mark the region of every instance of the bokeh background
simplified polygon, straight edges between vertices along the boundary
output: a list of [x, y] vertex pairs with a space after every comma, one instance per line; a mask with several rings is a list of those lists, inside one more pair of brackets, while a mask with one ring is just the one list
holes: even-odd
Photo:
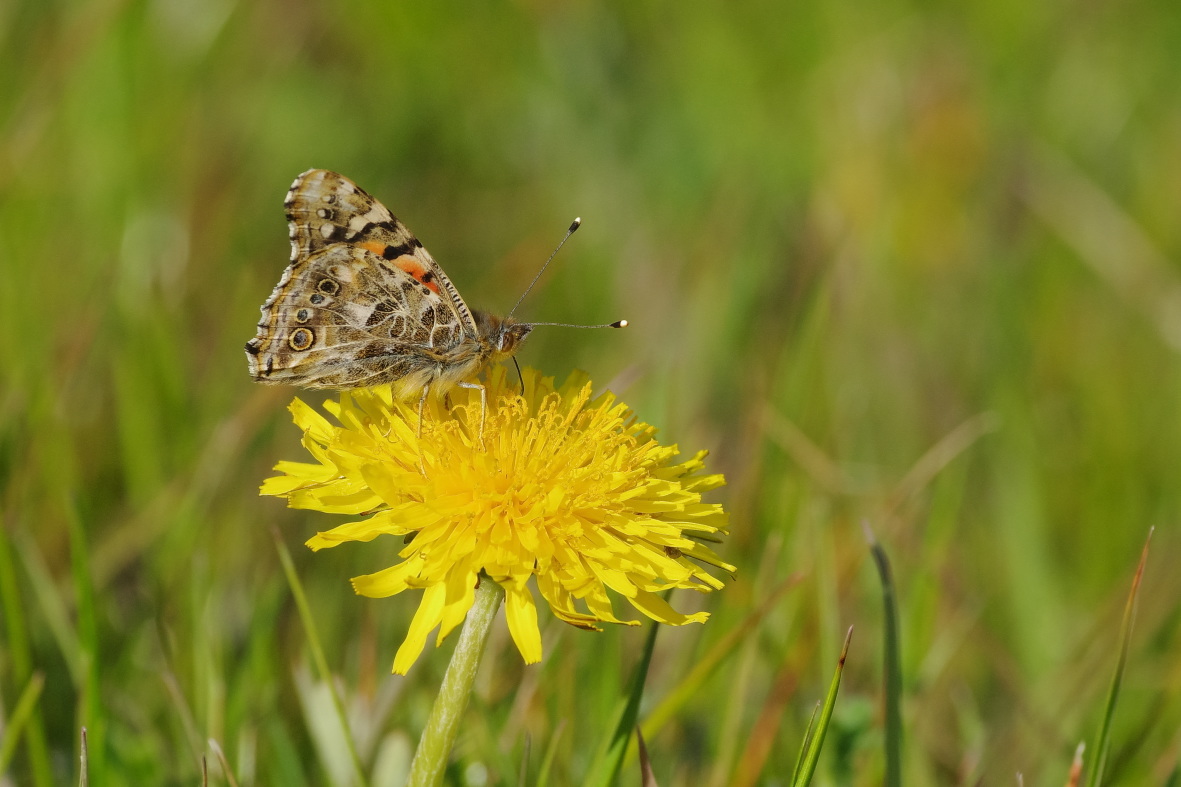
[[[1181, 82], [1181, 11], [1173, 0], [954, 3], [912, 2], [309, 3], [160, 0], [0, 2], [0, 514], [0, 732], [8, 785], [77, 783], [78, 728], [88, 727], [91, 784], [198, 784], [203, 755], [222, 784], [212, 739], [242, 784], [349, 784], [346, 756], [278, 558], [275, 537], [292, 549], [372, 783], [395, 783], [419, 733], [452, 645], [428, 650], [406, 679], [388, 673], [417, 599], [357, 599], [346, 578], [379, 568], [397, 544], [308, 554], [301, 542], [336, 522], [256, 495], [276, 460], [302, 458], [285, 406], [294, 392], [253, 385], [241, 350], [289, 256], [281, 201], [295, 174], [314, 166], [339, 170], [379, 197], [419, 235], [473, 306], [507, 311], [574, 216], [584, 225], [522, 308], [524, 318], [577, 322], [632, 321], [628, 331], [536, 330], [520, 358], [556, 377], [580, 366], [687, 450], [705, 447], [731, 484], [714, 495], [732, 511], [732, 537], [719, 551], [741, 571], [722, 593], [673, 601], [714, 613], [707, 625], [660, 632], [645, 708], [671, 697], [709, 653], [724, 657], [647, 742], [659, 785], [785, 784], [814, 704], [825, 692], [846, 627], [856, 631], [819, 784], [881, 783], [881, 592], [860, 525], [869, 522], [893, 559], [902, 620], [906, 784], [1063, 783], [1076, 743], [1094, 736], [1115, 662], [1120, 618], [1142, 544], [1156, 526], [1109, 762], [1124, 784], [1176, 784], [1181, 737], [1181, 534]], [[578, 785], [610, 725], [645, 631], [580, 632], [548, 619], [543, 665], [524, 668], [501, 623], [494, 636], [449, 777], [452, 784], [516, 784], [522, 761], [557, 785]], [[788, 581], [788, 587], [746, 631], [739, 626]]]

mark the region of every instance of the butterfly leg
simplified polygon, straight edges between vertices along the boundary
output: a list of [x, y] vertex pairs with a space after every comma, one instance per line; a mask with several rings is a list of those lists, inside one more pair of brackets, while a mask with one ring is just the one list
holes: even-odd
[[420, 471], [424, 478], [428, 476], [422, 456], [422, 446], [421, 441], [424, 417], [425, 404], [430, 388], [429, 381], [424, 387], [418, 403], [418, 420], [416, 434], [416, 450], [418, 454], [419, 467]]
[[425, 403], [430, 389], [429, 381], [423, 388], [422, 393], [419, 400], [417, 412], [418, 418], [416, 437], [421, 441], [424, 416]]
[[478, 389], [481, 403], [481, 411], [479, 433], [479, 442], [482, 450], [484, 446], [483, 441], [484, 428], [486, 421], [486, 388], [482, 385], [475, 383], [459, 382], [458, 386], [463, 388], [474, 389]]

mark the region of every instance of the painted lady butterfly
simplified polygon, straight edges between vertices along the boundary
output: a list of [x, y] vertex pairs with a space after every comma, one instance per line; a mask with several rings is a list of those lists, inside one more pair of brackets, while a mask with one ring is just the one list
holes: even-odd
[[[292, 242], [291, 262], [263, 307], [257, 335], [245, 345], [250, 374], [259, 383], [343, 389], [392, 383], [401, 398], [420, 391], [424, 400], [428, 390], [444, 391], [455, 385], [478, 386], [464, 382], [490, 364], [512, 356], [536, 324], [469, 309], [453, 284], [420, 242], [389, 210], [343, 175], [316, 168], [300, 175], [293, 183], [284, 203]], [[626, 320], [611, 325], [623, 328]]]

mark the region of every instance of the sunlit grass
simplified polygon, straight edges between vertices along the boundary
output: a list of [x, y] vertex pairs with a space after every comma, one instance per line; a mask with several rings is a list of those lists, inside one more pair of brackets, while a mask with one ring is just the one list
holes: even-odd
[[[858, 4], [517, 5], [458, 10], [436, 5], [92, 3], [21, 3], [0, 12], [0, 234], [0, 534], [0, 755], [14, 784], [77, 784], [81, 726], [87, 727], [91, 784], [197, 783], [216, 740], [239, 785], [346, 783], [352, 759], [325, 718], [336, 715], [270, 533], [276, 528], [288, 548], [369, 781], [404, 772], [450, 652], [428, 651], [405, 679], [386, 674], [414, 606], [359, 600], [340, 579], [372, 569], [365, 557], [342, 549], [314, 557], [299, 546], [321, 526], [256, 493], [275, 458], [298, 450], [284, 408], [292, 393], [252, 385], [241, 349], [288, 257], [282, 195], [297, 172], [327, 166], [361, 181], [417, 233], [474, 307], [507, 309], [575, 214], [584, 226], [521, 309], [531, 320], [631, 321], [628, 332], [534, 332], [521, 357], [551, 376], [582, 367], [682, 445], [708, 447], [726, 478], [732, 533], [722, 557], [740, 569], [725, 593], [702, 601], [712, 620], [697, 630], [660, 630], [637, 717], [659, 785], [787, 782], [850, 625], [857, 627], [812, 784], [881, 784], [884, 771], [881, 587], [859, 526], [866, 519], [890, 555], [899, 618], [903, 784], [1065, 783], [1075, 747], [1111, 719], [1105, 781], [1136, 784], [1177, 778], [1180, 573], [1181, 380], [1176, 299], [1181, 283], [1181, 104], [1175, 86], [1181, 31], [1173, 2], [1154, 0], [1123, 7], [984, 3], [968, 9]], [[594, 767], [594, 745], [612, 735], [648, 630], [577, 636], [543, 625], [544, 662], [524, 668], [502, 625], [494, 628], [449, 777], [454, 784], [514, 783], [523, 766], [552, 785], [582, 784]], [[1156, 526], [1115, 713], [1104, 714], [1129, 578], [1149, 527]], [[639, 765], [625, 753], [623, 777], [638, 782]]]

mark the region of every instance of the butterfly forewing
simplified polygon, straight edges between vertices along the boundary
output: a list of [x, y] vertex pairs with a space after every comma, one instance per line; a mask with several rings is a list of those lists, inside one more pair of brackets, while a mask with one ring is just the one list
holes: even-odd
[[383, 205], [346, 177], [328, 170], [312, 169], [296, 178], [284, 201], [291, 239], [293, 263], [333, 244], [344, 243], [360, 246], [387, 260], [411, 258], [418, 266], [404, 260], [403, 268], [443, 295], [455, 311], [463, 330], [473, 337], [478, 333], [471, 312], [447, 276], [415, 236]]

